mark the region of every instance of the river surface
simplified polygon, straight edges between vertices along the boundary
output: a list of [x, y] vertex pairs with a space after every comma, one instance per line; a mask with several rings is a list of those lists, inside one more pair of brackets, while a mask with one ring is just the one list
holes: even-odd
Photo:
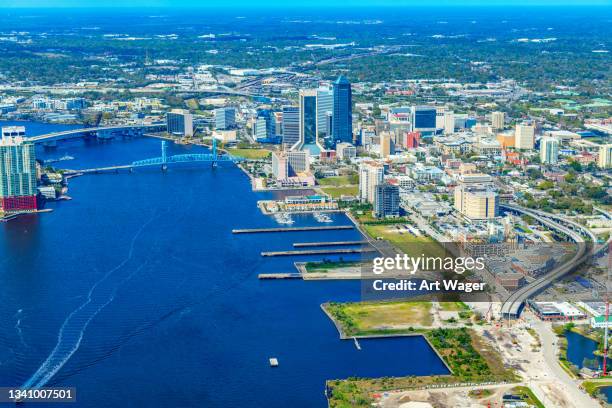
[[[209, 165], [194, 164], [161, 171], [156, 168], [140, 169], [133, 173], [88, 175], [69, 180], [69, 194], [74, 200], [46, 204], [54, 212], [21, 217], [0, 226], [0, 386], [47, 385], [77, 388], [77, 407], [288, 407], [325, 407], [324, 380], [351, 377], [445, 374], [448, 370], [421, 337], [362, 340], [360, 352], [351, 341], [343, 341], [320, 308], [322, 302], [359, 300], [359, 282], [343, 281], [257, 280], [257, 273], [293, 272], [293, 261], [320, 259], [316, 257], [261, 258], [260, 251], [293, 249], [292, 242], [361, 240], [357, 230], [232, 235], [231, 229], [279, 226], [273, 218], [261, 214], [256, 205], [257, 200], [274, 197], [271, 193], [252, 193], [247, 176], [231, 163], [212, 170]], [[160, 155], [160, 140], [147, 138], [129, 140], [60, 142], [55, 150], [37, 147], [38, 159], [55, 159], [67, 155], [75, 158], [53, 164], [59, 167], [74, 169], [118, 165]], [[25, 123], [29, 136], [68, 128], [64, 126]], [[205, 151], [202, 147], [169, 145], [169, 154]], [[293, 216], [296, 226], [320, 225], [311, 215]], [[351, 224], [344, 214], [332, 214], [335, 225]], [[277, 357], [281, 366], [271, 369], [267, 359]]]
[[[603, 357], [599, 356], [594, 353], [597, 349], [598, 345], [597, 342], [587, 337], [572, 331], [567, 331], [565, 334], [568, 343], [567, 352], [567, 359], [573, 364], [580, 368], [584, 367], [585, 359], [590, 360], [595, 360], [597, 363], [597, 367], [589, 367], [591, 368], [602, 369], [603, 363]], [[608, 367], [612, 367], [612, 360], [608, 359]]]

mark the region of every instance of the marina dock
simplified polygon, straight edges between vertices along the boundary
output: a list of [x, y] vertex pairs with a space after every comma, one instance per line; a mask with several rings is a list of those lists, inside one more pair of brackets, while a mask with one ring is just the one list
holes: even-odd
[[353, 248], [351, 249], [336, 249], [302, 250], [278, 251], [261, 252], [261, 255], [265, 257], [282, 256], [307, 255], [341, 254], [360, 253], [371, 252], [375, 252], [375, 249], [371, 248]]
[[263, 273], [258, 275], [258, 279], [266, 280], [271, 279], [302, 279], [302, 275], [299, 273]]
[[322, 226], [300, 227], [271, 228], [265, 228], [243, 229], [233, 229], [232, 232], [233, 234], [256, 233], [279, 232], [287, 232], [310, 231], [335, 230], [347, 230], [355, 228], [351, 225], [339, 225], [337, 226]]
[[322, 242], [300, 243], [293, 243], [293, 247], [299, 248], [306, 247], [310, 247], [333, 246], [340, 246], [361, 245], [368, 244], [368, 241], [336, 241], [334, 242]]

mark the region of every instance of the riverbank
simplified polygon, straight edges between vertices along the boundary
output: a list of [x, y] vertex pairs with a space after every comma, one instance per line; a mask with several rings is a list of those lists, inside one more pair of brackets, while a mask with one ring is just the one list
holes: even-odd
[[[416, 302], [390, 301], [388, 302], [363, 302], [344, 304], [330, 302], [321, 305], [322, 310], [335, 326], [341, 339], [360, 339], [389, 337], [422, 336], [449, 370], [449, 375], [412, 378], [355, 379], [328, 381], [330, 407], [342, 406], [342, 403], [350, 402], [356, 406], [367, 406], [373, 402], [372, 395], [391, 390], [403, 390], [464, 383], [468, 381], [472, 383], [484, 383], [489, 382], [504, 383], [518, 380], [516, 374], [503, 366], [501, 355], [492, 347], [474, 330], [466, 327], [450, 328], [431, 328], [433, 321], [431, 316], [432, 302]], [[463, 309], [460, 303], [456, 303], [446, 309]]]
[[480, 385], [518, 383], [518, 378], [513, 371], [505, 368], [500, 364], [501, 358], [493, 349], [484, 345], [484, 341], [472, 330], [463, 328], [459, 329], [444, 329], [422, 330], [410, 336], [422, 336], [449, 369], [449, 375], [372, 378], [352, 378], [341, 380], [331, 380], [327, 382], [327, 395], [330, 407], [369, 407], [383, 393], [422, 389], [467, 386], [474, 387]]

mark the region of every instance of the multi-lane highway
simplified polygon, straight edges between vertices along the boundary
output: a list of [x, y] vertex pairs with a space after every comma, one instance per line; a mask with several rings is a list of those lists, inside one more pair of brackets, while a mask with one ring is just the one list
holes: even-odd
[[[501, 312], [502, 317], [512, 318], [520, 315], [521, 308], [525, 301], [538, 293], [547, 287], [553, 282], [567, 274], [581, 264], [592, 255], [591, 250], [596, 241], [595, 236], [586, 228], [564, 217], [535, 210], [527, 209], [516, 205], [506, 204], [502, 204], [501, 207], [510, 210], [524, 214], [532, 217], [542, 224], [567, 236], [576, 243], [577, 250], [573, 257], [568, 261], [561, 264], [543, 276], [514, 292], [509, 297], [502, 305]], [[589, 240], [584, 239], [586, 235]]]

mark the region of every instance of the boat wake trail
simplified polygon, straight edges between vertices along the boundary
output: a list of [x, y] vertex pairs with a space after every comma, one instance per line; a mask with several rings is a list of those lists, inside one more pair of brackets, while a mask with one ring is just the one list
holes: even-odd
[[22, 345], [27, 349], [28, 345], [25, 341], [23, 334], [22, 327], [21, 329], [22, 317], [23, 309], [19, 309], [16, 314], [15, 317], [17, 319], [14, 327], [16, 330], [19, 338]]
[[98, 281], [90, 289], [83, 303], [68, 315], [60, 329], [55, 347], [47, 358], [30, 378], [23, 384], [23, 388], [32, 389], [44, 387], [70, 359], [79, 348], [87, 328], [91, 321], [109, 304], [113, 301], [119, 288], [145, 267], [146, 262], [138, 266], [118, 283], [109, 278], [127, 265], [133, 258], [136, 241], [143, 231], [156, 217], [152, 217], [140, 227], [132, 239], [126, 258], [115, 267], [111, 269]]

